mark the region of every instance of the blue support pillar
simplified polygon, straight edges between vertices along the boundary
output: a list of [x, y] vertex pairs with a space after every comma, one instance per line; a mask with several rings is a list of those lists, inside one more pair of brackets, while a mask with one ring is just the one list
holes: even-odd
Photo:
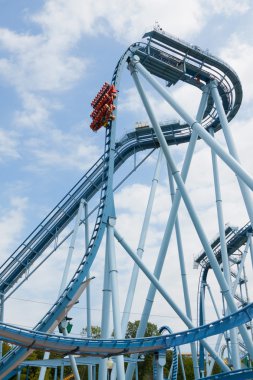
[[[213, 97], [222, 128], [227, 145], [229, 151], [231, 155], [238, 163], [240, 162], [236, 147], [233, 138], [232, 134], [231, 134], [227, 119], [222, 103], [218, 90], [216, 81], [212, 81], [210, 84], [211, 93]], [[242, 180], [238, 177], [237, 177], [246, 208], [252, 227], [253, 225], [253, 207], [252, 198], [248, 188]]]
[[63, 380], [64, 376], [64, 365], [62, 362], [60, 373], [60, 380]]
[[95, 365], [93, 366], [92, 367], [92, 372], [93, 380], [97, 380], [96, 373], [96, 365]]
[[[137, 251], [137, 255], [142, 258], [144, 250], [146, 238], [150, 220], [156, 190], [159, 179], [162, 157], [162, 152], [160, 149], [155, 170], [150, 191], [149, 197], [147, 205], [143, 223], [139, 241]], [[127, 296], [124, 309], [122, 321], [122, 331], [123, 335], [125, 335], [133, 301], [134, 294], [137, 282], [139, 269], [135, 263], [132, 273], [130, 282]]]
[[18, 369], [17, 376], [17, 380], [20, 380], [21, 378], [21, 373], [22, 369], [20, 366]]
[[[204, 312], [203, 308], [204, 304], [204, 299], [203, 299], [205, 295], [204, 286], [205, 283], [202, 278], [202, 280], [200, 289], [199, 308], [199, 326], [205, 325], [204, 324]], [[205, 377], [205, 360], [204, 347], [200, 342], [199, 347], [199, 366], [201, 378]]]
[[253, 269], [253, 244], [252, 237], [252, 233], [248, 233], [248, 237], [250, 249], [251, 259], [252, 267]]
[[[110, 323], [110, 316], [111, 294], [111, 288], [109, 272], [109, 243], [107, 239], [106, 242], [105, 260], [104, 267], [104, 278], [103, 289], [102, 310], [101, 333], [101, 338], [105, 339], [110, 338], [110, 329], [109, 331]], [[106, 379], [107, 373], [107, 359], [101, 359], [99, 365], [99, 380], [103, 380]]]
[[[74, 377], [75, 380], [80, 380], [80, 377], [77, 364], [76, 363], [75, 357], [73, 355], [69, 355], [69, 359], [70, 361], [71, 367]], [[66, 338], [68, 336], [67, 329], [67, 321], [65, 320], [66, 321], [62, 321], [61, 326], [62, 324], [63, 334]]]
[[[180, 267], [182, 284], [185, 304], [186, 314], [192, 322], [192, 315], [190, 301], [188, 286], [186, 270], [185, 264], [183, 247], [180, 228], [178, 217], [176, 215], [175, 226], [176, 235]], [[191, 351], [193, 364], [194, 374], [195, 380], [199, 379], [199, 370], [196, 345], [197, 344], [193, 343], [189, 346], [191, 346]], [[170, 189], [172, 202], [173, 202], [175, 195], [174, 182], [170, 167], [168, 165], [168, 170]]]
[[[1, 294], [0, 297], [0, 323], [3, 322], [4, 318], [4, 294]], [[3, 354], [3, 341], [0, 341], [0, 359], [2, 358]]]
[[29, 380], [30, 368], [28, 365], [26, 368], [26, 380]]
[[181, 368], [183, 377], [183, 380], [187, 380], [186, 377], [185, 370], [184, 366], [183, 359], [180, 347], [178, 347], [179, 356]]
[[[121, 328], [121, 323], [119, 303], [119, 296], [118, 277], [118, 273], [117, 269], [116, 260], [114, 240], [114, 228], [116, 221], [116, 219], [112, 217], [109, 217], [107, 227], [108, 253], [109, 251], [109, 269], [111, 286], [112, 296], [113, 315], [114, 335], [116, 339], [123, 339]], [[117, 380], [125, 380], [124, 359], [123, 354], [115, 358], [117, 369]]]
[[157, 365], [158, 373], [157, 380], [164, 380], [164, 367], [166, 363], [166, 351], [159, 351], [158, 356]]
[[221, 317], [216, 304], [210, 287], [209, 284], [206, 284], [207, 289], [208, 291], [213, 305], [218, 319], [222, 318]]
[[[222, 201], [220, 185], [217, 157], [214, 151], [211, 151], [212, 157], [213, 174], [214, 182], [217, 214], [219, 230], [221, 250], [223, 269], [224, 275], [230, 289], [231, 294], [232, 293], [231, 284], [231, 277], [230, 268], [227, 249], [225, 233], [225, 226], [223, 214]], [[231, 351], [232, 361], [235, 370], [241, 368], [240, 362], [239, 349], [237, 335], [237, 330], [233, 328], [230, 332]], [[215, 138], [213, 129], [211, 129], [210, 132], [213, 138]]]
[[135, 366], [135, 380], [138, 380], [138, 361], [136, 361]]
[[[86, 289], [86, 301], [87, 315], [86, 313], [87, 321], [87, 337], [90, 338], [92, 337], [91, 324], [91, 301], [90, 288], [91, 284], [90, 282], [88, 286]], [[86, 251], [87, 251], [89, 243], [89, 228], [88, 209], [88, 205], [86, 201], [84, 203], [84, 210], [85, 230], [85, 241]], [[93, 380], [92, 365], [88, 365], [88, 380]], [[88, 272], [87, 277], [88, 280], [90, 277], [90, 272]]]

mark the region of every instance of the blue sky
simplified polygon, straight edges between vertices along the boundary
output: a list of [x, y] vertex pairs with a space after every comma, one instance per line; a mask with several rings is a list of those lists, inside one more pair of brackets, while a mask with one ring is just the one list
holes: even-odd
[[[10, 254], [95, 161], [103, 153], [104, 135], [102, 131], [94, 135], [89, 128], [90, 102], [104, 81], [110, 81], [115, 66], [120, 56], [130, 44], [141, 39], [144, 32], [152, 27], [156, 20], [169, 33], [210, 51], [230, 64], [236, 71], [241, 79], [244, 92], [243, 105], [231, 126], [243, 164], [252, 175], [252, 127], [253, 75], [252, 4], [250, 0], [192, 0], [122, 1], [83, 0], [14, 1], [0, 0], [0, 163], [1, 177], [0, 200], [1, 262]], [[18, 292], [15, 299], [7, 302], [6, 321], [32, 327], [47, 309], [47, 302], [53, 302], [56, 296], [51, 290], [58, 286], [67, 246], [64, 246], [59, 255]], [[142, 172], [130, 180], [116, 195], [118, 226], [120, 231], [127, 236], [132, 246], [136, 247], [155, 159], [151, 158]], [[217, 232], [217, 227], [211, 177], [210, 154], [204, 143], [199, 143], [189, 177], [188, 189], [210, 238]], [[135, 126], [135, 122], [148, 120], [126, 69], [120, 90], [119, 117], [117, 128], [118, 138]], [[147, 243], [146, 263], [152, 268], [155, 263], [151, 253], [158, 250], [169, 208], [168, 185], [164, 169], [152, 220], [150, 237]], [[234, 177], [225, 166], [221, 165], [225, 215], [225, 221], [240, 226], [248, 221]], [[195, 307], [196, 289], [196, 272], [192, 273], [192, 257], [202, 249], [183, 206], [180, 214], [185, 240], [186, 258], [192, 290], [192, 302]], [[169, 90], [193, 116], [196, 112], [200, 95], [190, 88], [179, 85]], [[173, 323], [175, 316], [158, 296], [152, 319], [159, 324], [164, 324], [164, 318], [172, 317], [166, 322]], [[161, 120], [177, 117], [148, 87], [148, 93]], [[178, 268], [176, 252], [167, 264], [171, 271], [171, 292], [177, 297], [175, 281], [180, 285], [179, 276], [172, 276]], [[145, 287], [139, 285], [131, 319], [138, 319], [142, 307], [140, 300], [145, 298]], [[99, 323], [101, 300], [94, 291], [94, 323]], [[121, 269], [120, 276], [122, 293], [125, 290], [130, 270]], [[185, 146], [172, 149], [179, 166], [182, 162]], [[96, 284], [97, 288], [101, 287], [102, 277], [101, 268], [95, 262]], [[82, 233], [78, 242], [78, 254], [74, 261], [72, 272], [83, 251]], [[118, 257], [120, 268], [130, 268], [130, 262], [123, 254]], [[29, 315], [20, 317], [20, 313], [28, 304], [30, 309]], [[30, 303], [21, 299], [43, 302], [32, 308]], [[77, 334], [83, 322], [79, 320], [76, 329]], [[170, 248], [175, 251], [174, 238]], [[141, 276], [141, 284], [148, 284]], [[223, 143], [223, 137], [219, 134], [218, 138]], [[179, 301], [183, 308], [182, 296]]]

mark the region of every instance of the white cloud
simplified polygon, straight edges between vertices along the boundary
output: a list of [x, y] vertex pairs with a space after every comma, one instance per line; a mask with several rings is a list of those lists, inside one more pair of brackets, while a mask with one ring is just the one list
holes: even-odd
[[242, 83], [243, 91], [244, 95], [243, 102], [246, 103], [252, 101], [253, 95], [252, 81], [253, 81], [252, 67], [253, 65], [253, 45], [244, 40], [243, 36], [240, 36], [236, 34], [232, 34], [230, 38], [228, 45], [221, 50], [220, 55], [225, 61], [229, 63], [237, 73]]
[[[182, 36], [192, 33], [200, 29], [204, 22], [201, 12], [202, 8], [201, 1], [191, 0], [186, 3], [184, 0], [180, 0], [176, 3], [172, 1], [163, 0], [159, 0], [154, 3], [148, 3], [143, 0], [134, 1], [130, 0], [126, 2], [122, 0], [116, 2], [112, 0], [106, 2], [98, 1], [95, 3], [90, 0], [84, 2], [80, 0], [74, 0], [70, 3], [65, 0], [48, 0], [45, 4], [44, 8], [33, 17], [33, 20], [43, 27], [44, 31], [49, 34], [60, 43], [63, 39], [68, 43], [74, 40], [79, 39], [82, 34], [99, 35], [112, 35], [115, 39], [130, 43], [140, 39], [148, 24], [152, 27], [157, 19], [164, 28]], [[169, 12], [171, 7], [173, 7], [173, 11]]]
[[131, 88], [124, 91], [123, 91], [122, 95], [119, 100], [119, 104], [118, 109], [122, 112], [133, 112], [138, 113], [143, 112], [143, 108], [141, 100], [135, 87], [131, 87]]
[[0, 60], [0, 79], [14, 87], [21, 99], [22, 103], [22, 110], [17, 113], [19, 125], [29, 125], [34, 124], [38, 127], [50, 118], [52, 109], [55, 107], [55, 100], [50, 99], [50, 103], [45, 99], [52, 95], [56, 95], [72, 88], [80, 78], [84, 76], [89, 60], [71, 53], [77, 41], [61, 36], [60, 30], [58, 30], [58, 35], [51, 34], [48, 30], [37, 34], [28, 33], [22, 34], [4, 28], [0, 28], [0, 50], [4, 56]]
[[5, 131], [4, 129], [0, 129], [0, 163], [6, 161], [6, 159], [16, 159], [20, 158], [20, 155], [18, 149], [18, 143], [16, 134], [10, 131]]
[[[173, 96], [173, 97], [181, 107], [183, 107], [188, 114], [193, 117], [196, 115], [201, 94], [199, 90], [186, 85], [181, 85], [178, 87], [168, 89], [168, 93]], [[148, 116], [145, 110], [139, 95], [135, 87], [132, 87], [124, 91], [123, 96], [120, 100], [119, 107], [120, 112], [130, 112], [138, 115], [136, 120], [141, 121], [145, 121], [149, 120]], [[147, 90], [144, 90], [159, 122], [170, 120], [182, 120], [178, 113], [156, 92], [151, 89]], [[146, 88], [146, 84], [143, 80], [143, 88]]]
[[224, 1], [216, 0], [209, 0], [207, 3], [215, 13], [222, 13], [228, 15], [230, 15], [234, 13], [240, 13], [242, 14], [246, 12], [250, 9], [251, 5], [251, 4], [250, 0], [222, 0]]
[[84, 72], [86, 61], [71, 55], [68, 44], [57, 44], [52, 40], [50, 35], [41, 34], [39, 35], [32, 35], [30, 34], [24, 35], [16, 33], [7, 29], [0, 29], [0, 47], [2, 51], [8, 53], [10, 58], [4, 58], [0, 60], [1, 75], [4, 79], [9, 81], [19, 92], [28, 91], [63, 91], [71, 87]]
[[29, 168], [35, 170], [46, 168], [68, 169], [87, 170], [97, 159], [100, 153], [98, 147], [93, 142], [91, 138], [86, 138], [86, 144], [84, 144], [82, 136], [79, 129], [72, 129], [72, 133], [66, 133], [58, 129], [51, 127], [43, 131], [43, 139], [38, 136], [29, 138], [26, 143], [26, 148], [35, 159], [35, 166], [33, 162]]
[[14, 248], [19, 236], [20, 236], [24, 229], [25, 225], [25, 212], [27, 208], [28, 198], [15, 196], [10, 199], [10, 206], [3, 208], [2, 206], [1, 210], [1, 215], [3, 215], [0, 219], [0, 226], [1, 236], [0, 243], [1, 257], [2, 259], [8, 257], [10, 253], [9, 251]]
[[241, 117], [231, 123], [231, 130], [235, 143], [236, 141], [236, 146], [240, 160], [245, 169], [253, 176], [253, 164], [250, 153], [252, 151], [253, 131], [253, 118], [251, 112], [249, 112], [249, 117], [243, 117], [244, 115], [240, 115]]
[[22, 92], [20, 95], [23, 102], [23, 108], [19, 111], [15, 111], [14, 122], [16, 126], [29, 127], [34, 130], [40, 130], [46, 127], [49, 122], [50, 115], [50, 111], [55, 108], [53, 102], [49, 102], [46, 98], [36, 95], [31, 92]]

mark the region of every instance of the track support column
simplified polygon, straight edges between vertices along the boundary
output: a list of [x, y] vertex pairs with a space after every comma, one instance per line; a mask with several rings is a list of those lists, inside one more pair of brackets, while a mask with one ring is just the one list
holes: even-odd
[[[111, 285], [112, 295], [113, 317], [114, 333], [115, 339], [121, 339], [123, 338], [122, 334], [120, 317], [119, 298], [118, 275], [115, 252], [114, 235], [114, 227], [116, 223], [116, 218], [112, 217], [108, 217], [107, 232], [108, 250], [109, 256], [109, 269]], [[119, 355], [121, 356], [116, 356], [117, 376], [117, 380], [124, 380], [125, 378], [124, 363], [124, 359], [123, 355]]]
[[[175, 228], [177, 243], [179, 259], [181, 275], [182, 285], [183, 289], [186, 314], [192, 322], [192, 316], [189, 293], [187, 277], [185, 264], [183, 247], [180, 227], [179, 223], [178, 216], [176, 216], [175, 224]], [[197, 353], [196, 344], [191, 342], [191, 351], [193, 364], [194, 374], [195, 380], [199, 379], [199, 369]], [[168, 165], [168, 172], [170, 188], [172, 204], [175, 196], [174, 182], [170, 167]]]
[[160, 351], [158, 354], [157, 364], [157, 368], [158, 372], [157, 380], [164, 380], [164, 367], [166, 363], [166, 351]]
[[[204, 281], [202, 281], [200, 289], [200, 296], [199, 315], [199, 324], [200, 326], [205, 324], [205, 292], [206, 282]], [[199, 362], [200, 372], [201, 378], [205, 377], [205, 351], [204, 346], [203, 346], [200, 341], [199, 346]]]
[[[1, 294], [0, 297], [0, 322], [3, 322], [4, 318], [4, 294]], [[3, 341], [0, 341], [0, 359], [2, 358], [3, 354]]]
[[[240, 162], [236, 147], [229, 127], [228, 122], [222, 103], [221, 98], [219, 94], [216, 81], [212, 81], [210, 84], [211, 93], [215, 104], [220, 121], [226, 142], [230, 153], [233, 158], [239, 163]], [[238, 181], [242, 195], [250, 221], [253, 226], [253, 211], [251, 193], [250, 195], [249, 190], [243, 181], [238, 176]]]
[[[110, 316], [111, 294], [111, 287], [109, 271], [109, 242], [107, 238], [106, 243], [105, 257], [104, 270], [104, 280], [103, 287], [102, 310], [101, 333], [101, 338], [105, 339], [109, 339], [110, 337]], [[105, 380], [107, 377], [107, 359], [102, 359], [100, 360], [99, 369], [99, 380]]]
[[[91, 301], [90, 288], [91, 284], [90, 283], [86, 289], [86, 299], [87, 315], [86, 313], [87, 321], [87, 337], [90, 338], [92, 337], [91, 324]], [[85, 229], [85, 241], [86, 251], [87, 251], [89, 243], [89, 228], [88, 209], [88, 205], [86, 201], [84, 203], [84, 209]], [[88, 380], [93, 380], [92, 365], [88, 365]], [[86, 279], [90, 279], [90, 272], [88, 272]]]
[[[220, 185], [218, 166], [217, 157], [214, 151], [211, 151], [212, 159], [213, 173], [216, 203], [217, 214], [219, 230], [221, 249], [222, 260], [223, 268], [224, 275], [228, 285], [231, 293], [232, 293], [231, 282], [231, 277], [230, 268], [227, 249], [225, 234], [224, 220], [223, 213], [221, 192]], [[232, 362], [235, 369], [241, 369], [240, 360], [238, 343], [237, 334], [237, 329], [231, 329], [230, 332], [231, 350]], [[213, 128], [209, 131], [213, 138], [215, 138]]]
[[[137, 251], [137, 255], [142, 258], [144, 250], [146, 238], [150, 220], [152, 210], [154, 201], [155, 194], [159, 179], [161, 166], [162, 157], [163, 155], [161, 149], [158, 156], [157, 162], [153, 178], [149, 196], [142, 227], [139, 241]], [[132, 305], [133, 299], [138, 277], [139, 269], [135, 263], [134, 265], [131, 277], [127, 296], [124, 309], [122, 321], [121, 326], [122, 324], [122, 333], [124, 336], [126, 332]]]
[[249, 244], [250, 248], [251, 259], [252, 267], [253, 269], [253, 244], [252, 237], [252, 233], [248, 233]]

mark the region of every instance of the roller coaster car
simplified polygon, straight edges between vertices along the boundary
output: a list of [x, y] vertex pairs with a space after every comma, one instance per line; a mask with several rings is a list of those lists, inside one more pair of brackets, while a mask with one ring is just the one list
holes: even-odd
[[111, 85], [106, 82], [91, 103], [91, 105], [94, 109], [90, 116], [93, 120], [90, 127], [93, 131], [98, 131], [102, 126], [106, 127], [110, 121], [115, 119], [113, 112], [116, 108], [113, 104], [114, 100], [117, 95], [117, 91], [114, 85]]

